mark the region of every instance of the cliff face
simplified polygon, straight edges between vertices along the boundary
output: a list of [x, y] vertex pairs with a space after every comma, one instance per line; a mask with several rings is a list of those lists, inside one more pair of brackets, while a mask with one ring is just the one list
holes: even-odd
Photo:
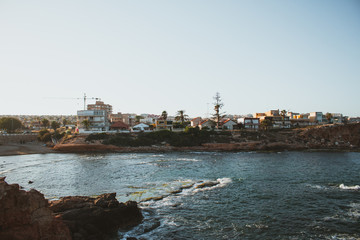
[[115, 199], [116, 193], [103, 194], [96, 198], [73, 196], [65, 197], [56, 201], [48, 202], [41, 193], [33, 189], [29, 191], [20, 190], [19, 184], [7, 184], [4, 177], [0, 179], [0, 239], [4, 240], [102, 240], [117, 236], [118, 229], [131, 227], [141, 223], [143, 217], [140, 210], [135, 202], [120, 203]]
[[323, 147], [324, 148], [332, 148], [339, 149], [337, 148], [354, 149], [359, 149], [360, 145], [360, 124], [350, 124], [346, 125], [329, 125], [315, 128], [307, 129], [303, 131], [297, 136], [297, 140], [308, 145], [319, 148]]
[[22, 240], [27, 239], [32, 240], [43, 239], [66, 240], [70, 240], [71, 238], [69, 229], [63, 222], [54, 218], [51, 211], [48, 206], [48, 202], [41, 193], [33, 189], [29, 191], [20, 190], [19, 184], [12, 184], [10, 185], [5, 182], [5, 178], [0, 178], [0, 239], [5, 240]]

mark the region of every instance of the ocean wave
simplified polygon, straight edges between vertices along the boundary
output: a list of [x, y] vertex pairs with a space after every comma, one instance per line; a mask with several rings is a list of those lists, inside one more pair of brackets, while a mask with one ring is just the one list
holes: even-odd
[[196, 162], [201, 161], [199, 159], [187, 158], [178, 158], [175, 160], [180, 161], [185, 161]]
[[219, 178], [215, 181], [206, 181], [202, 183], [197, 184], [193, 192], [195, 193], [201, 191], [213, 190], [213, 189], [225, 187], [227, 185], [232, 182], [231, 178]]
[[122, 201], [126, 201], [130, 200], [139, 202], [144, 206], [149, 206], [156, 202], [161, 202], [160, 206], [161, 205], [170, 205], [174, 204], [168, 201], [168, 197], [173, 196], [177, 196], [179, 197], [187, 195], [193, 195], [201, 191], [209, 191], [217, 188], [221, 188], [226, 186], [233, 181], [229, 178], [219, 178], [213, 181], [207, 180], [200, 181], [188, 180], [180, 180], [164, 183], [158, 183], [149, 187], [149, 185], [140, 187], [136, 186], [129, 186], [128, 188], [135, 191], [131, 191], [125, 196], [119, 196], [118, 199]]
[[339, 187], [340, 189], [349, 190], [360, 190], [360, 186], [358, 185], [351, 186], [347, 186], [343, 184], [340, 184]]
[[325, 186], [314, 184], [308, 184], [305, 186], [315, 189], [324, 190], [329, 189]]

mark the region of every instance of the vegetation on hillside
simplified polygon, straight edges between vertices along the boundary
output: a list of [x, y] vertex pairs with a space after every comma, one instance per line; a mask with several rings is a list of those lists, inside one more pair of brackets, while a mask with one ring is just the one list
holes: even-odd
[[15, 132], [17, 130], [23, 128], [23, 126], [20, 120], [16, 118], [8, 117], [2, 117], [4, 118], [0, 118], [0, 130], [3, 129], [7, 131], [9, 133]]
[[174, 132], [166, 130], [144, 133], [133, 134], [129, 133], [108, 134], [104, 133], [96, 134], [91, 134], [85, 139], [88, 141], [101, 140], [103, 144], [109, 144], [119, 146], [123, 146], [136, 147], [141, 146], [164, 145], [168, 145], [177, 147], [198, 146], [204, 143], [215, 142], [223, 143], [231, 141], [229, 137], [232, 134], [228, 132], [218, 132], [205, 130], [201, 130], [198, 128], [187, 128], [182, 132]]

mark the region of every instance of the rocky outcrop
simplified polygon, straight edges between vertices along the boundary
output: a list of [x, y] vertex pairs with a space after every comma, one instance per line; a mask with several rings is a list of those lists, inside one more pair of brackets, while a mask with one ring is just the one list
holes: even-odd
[[109, 194], [103, 194], [96, 198], [78, 196], [64, 197], [59, 200], [50, 202], [50, 208], [56, 215], [56, 217], [61, 219], [69, 228], [74, 240], [89, 240], [106, 239], [116, 235], [118, 228], [128, 228], [141, 223], [143, 217], [140, 210], [135, 202], [130, 201], [125, 203], [120, 203], [115, 199], [116, 193], [111, 193]]
[[71, 238], [69, 229], [63, 222], [55, 218], [48, 206], [48, 202], [41, 193], [33, 189], [29, 191], [20, 190], [19, 184], [9, 184], [5, 182], [5, 177], [0, 178], [0, 240], [23, 240], [27, 239], [32, 240], [42, 239], [65, 240], [70, 240]]
[[5, 176], [0, 179], [0, 240], [99, 240], [108, 239], [117, 235], [117, 231], [120, 227], [124, 229], [141, 223], [143, 217], [140, 210], [135, 202], [119, 203], [116, 198], [116, 193], [103, 194], [96, 198], [75, 196], [65, 197], [49, 203], [39, 191], [32, 189], [28, 191], [21, 190], [18, 184], [9, 184], [5, 182]]

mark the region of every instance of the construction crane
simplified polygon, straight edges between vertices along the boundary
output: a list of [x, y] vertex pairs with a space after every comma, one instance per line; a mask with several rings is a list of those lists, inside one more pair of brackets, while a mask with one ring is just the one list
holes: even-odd
[[48, 97], [46, 98], [57, 99], [76, 99], [80, 100], [80, 99], [84, 101], [84, 110], [86, 110], [86, 100], [91, 99], [97, 100], [101, 100], [101, 98], [89, 97], [86, 96], [86, 93], [83, 94], [85, 95], [81, 98], [68, 98], [52, 97]]
[[[86, 110], [86, 100], [89, 99], [102, 100], [99, 98], [92, 97], [88, 97], [87, 98], [86, 93], [84, 93], [83, 102], [84, 100], [84, 110]], [[76, 99], [80, 99], [82, 98], [78, 98]]]

